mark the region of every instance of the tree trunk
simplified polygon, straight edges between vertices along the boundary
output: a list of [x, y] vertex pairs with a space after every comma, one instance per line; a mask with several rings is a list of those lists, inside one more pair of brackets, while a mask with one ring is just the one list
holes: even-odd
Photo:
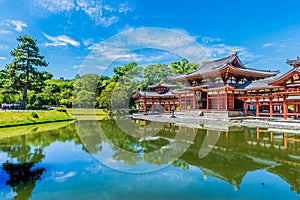
[[25, 83], [24, 87], [23, 96], [22, 98], [21, 109], [25, 110], [26, 105], [27, 101], [27, 97], [28, 83]]

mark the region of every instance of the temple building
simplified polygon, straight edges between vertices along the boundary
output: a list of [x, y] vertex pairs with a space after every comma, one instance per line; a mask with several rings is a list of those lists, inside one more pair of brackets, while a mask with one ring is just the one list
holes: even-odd
[[[227, 111], [232, 110], [238, 110], [243, 108], [243, 102], [238, 97], [238, 95], [235, 91], [236, 89], [253, 82], [259, 80], [271, 77], [276, 75], [279, 71], [269, 71], [246, 68], [240, 60], [234, 51], [230, 56], [221, 59], [205, 62], [195, 71], [190, 73], [173, 77], [170, 77], [170, 80], [183, 83], [186, 85], [185, 90], [193, 94], [191, 99], [190, 106], [193, 109], [208, 109], [223, 110]], [[186, 94], [178, 94], [181, 104], [185, 104]], [[182, 108], [187, 106], [181, 106]]]
[[[143, 111], [146, 112], [151, 109], [146, 109], [147, 106], [153, 107], [158, 104], [164, 107], [164, 111], [170, 112], [171, 109], [182, 110], [200, 110], [214, 112], [233, 112], [245, 115], [273, 117], [282, 117], [286, 119], [289, 117], [300, 118], [300, 58], [293, 60], [287, 60], [287, 64], [291, 65], [292, 69], [281, 76], [276, 77], [279, 71], [262, 70], [249, 68], [244, 65], [239, 58], [236, 52], [232, 52], [231, 56], [211, 61], [204, 61], [198, 69], [191, 73], [170, 77], [169, 81], [182, 83], [185, 88], [178, 90], [169, 90], [176, 87], [165, 83], [149, 86], [156, 92], [138, 92], [135, 96], [139, 112]], [[141, 105], [145, 105], [141, 110]]]
[[236, 88], [235, 92], [238, 96], [236, 97], [244, 102], [244, 106], [243, 106], [245, 115], [249, 115], [248, 111], [251, 107], [255, 107], [254, 114], [257, 116], [282, 117], [285, 119], [291, 117], [296, 119], [300, 117], [300, 60], [298, 57], [297, 60], [287, 60], [287, 64], [291, 65], [293, 68], [281, 76], [277, 77], [270, 80], [265, 80], [253, 81], [248, 85], [244, 85], [238, 88]]
[[161, 82], [153, 85], [150, 85], [149, 88], [154, 91], [140, 91], [136, 93], [133, 97], [136, 101], [135, 100], [139, 114], [141, 112], [147, 113], [148, 111], [153, 112], [171, 112], [171, 109], [175, 109], [177, 104], [178, 104], [178, 101], [176, 97], [172, 91], [169, 90], [174, 87], [175, 89], [176, 85], [169, 84]]

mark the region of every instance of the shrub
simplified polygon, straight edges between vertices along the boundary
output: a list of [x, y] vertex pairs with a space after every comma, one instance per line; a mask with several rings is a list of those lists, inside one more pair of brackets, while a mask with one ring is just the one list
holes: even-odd
[[36, 112], [32, 112], [31, 115], [33, 118], [39, 118], [38, 114]]

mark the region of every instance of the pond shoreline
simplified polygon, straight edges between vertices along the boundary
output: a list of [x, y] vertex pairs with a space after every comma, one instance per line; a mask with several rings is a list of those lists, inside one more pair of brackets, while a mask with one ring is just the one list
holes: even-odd
[[23, 126], [32, 125], [45, 124], [49, 123], [62, 122], [72, 121], [76, 119], [65, 119], [63, 120], [54, 120], [50, 121], [36, 122], [30, 123], [18, 124], [4, 125], [0, 125], [0, 131], [1, 129], [1, 128], [5, 128], [14, 127]]
[[169, 115], [165, 114], [147, 115], [141, 114], [135, 114], [130, 116], [134, 119], [139, 119], [151, 121], [162, 122], [166, 122], [178, 124], [196, 128], [201, 124], [215, 125], [215, 128], [218, 128], [220, 126], [239, 126], [258, 127], [262, 128], [285, 129], [290, 129], [299, 131], [300, 135], [300, 121], [284, 120], [272, 120], [265, 118], [257, 119], [259, 118], [235, 118], [235, 117], [220, 119], [222, 118], [214, 118], [196, 117], [192, 117], [186, 116], [184, 117], [180, 116], [173, 118]]

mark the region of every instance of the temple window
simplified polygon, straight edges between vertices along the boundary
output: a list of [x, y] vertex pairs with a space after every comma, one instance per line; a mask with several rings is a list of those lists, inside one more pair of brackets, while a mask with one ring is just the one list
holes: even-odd
[[217, 77], [215, 80], [215, 84], [219, 84], [223, 83], [223, 81], [221, 77]]
[[247, 79], [246, 78], [242, 78], [239, 83], [242, 84], [246, 83], [247, 81]]
[[226, 84], [235, 84], [236, 82], [236, 78], [234, 77], [229, 77], [226, 82], [228, 83]]

